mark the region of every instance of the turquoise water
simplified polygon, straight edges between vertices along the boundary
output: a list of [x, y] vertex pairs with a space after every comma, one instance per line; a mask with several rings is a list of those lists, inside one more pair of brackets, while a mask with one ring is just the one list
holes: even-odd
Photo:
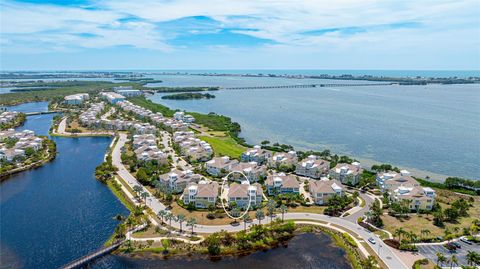
[[[118, 214], [128, 215], [128, 211], [117, 199], [106, 186], [98, 182], [93, 176], [95, 167], [102, 162], [105, 152], [112, 139], [103, 137], [79, 138], [54, 138], [58, 153], [56, 159], [37, 169], [26, 171], [15, 175], [0, 184], [0, 251], [1, 255], [0, 264], [2, 268], [57, 268], [96, 249], [101, 247], [113, 232], [118, 223], [113, 217]], [[26, 117], [27, 121], [20, 129], [28, 129], [33, 130], [38, 134], [47, 136], [53, 114]], [[39, 111], [46, 110], [46, 103], [31, 103], [18, 106], [11, 109], [25, 111]]]
[[[161, 93], [150, 97], [153, 101], [175, 108], [206, 113], [213, 112], [229, 116], [242, 125], [242, 136], [250, 143], [254, 144], [266, 139], [270, 141], [290, 144], [299, 149], [331, 149], [334, 153], [351, 155], [357, 158], [393, 164], [437, 174], [468, 177], [478, 179], [480, 174], [480, 85], [470, 85], [385, 86], [366, 86], [358, 87], [240, 90], [227, 90], [215, 92], [216, 98], [208, 100], [161, 100]], [[262, 85], [273, 83], [285, 85], [297, 83], [295, 80], [278, 78], [205, 77], [187, 76], [163, 76], [164, 84], [177, 86], [210, 85], [217, 84], [243, 86], [255, 84]]]

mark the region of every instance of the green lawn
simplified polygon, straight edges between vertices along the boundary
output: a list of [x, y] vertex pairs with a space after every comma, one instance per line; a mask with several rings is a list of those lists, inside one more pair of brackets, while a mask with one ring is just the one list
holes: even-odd
[[238, 144], [234, 139], [229, 136], [223, 137], [218, 137], [200, 136], [199, 138], [209, 143], [213, 148], [216, 156], [229, 156], [229, 157], [238, 159], [241, 155], [246, 149], [246, 147], [244, 147]]

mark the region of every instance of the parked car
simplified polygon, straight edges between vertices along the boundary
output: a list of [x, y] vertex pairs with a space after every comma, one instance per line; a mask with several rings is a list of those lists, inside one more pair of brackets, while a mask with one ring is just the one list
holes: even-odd
[[460, 240], [461, 241], [469, 245], [472, 245], [472, 242], [470, 241], [465, 237], [461, 237]]
[[452, 252], [456, 251], [457, 247], [451, 243], [448, 243], [443, 246], [450, 251], [451, 252]]
[[455, 242], [451, 242], [452, 245], [459, 249], [461, 249], [461, 245], [459, 243]]
[[376, 242], [374, 238], [371, 237], [367, 240], [372, 244], [376, 244]]

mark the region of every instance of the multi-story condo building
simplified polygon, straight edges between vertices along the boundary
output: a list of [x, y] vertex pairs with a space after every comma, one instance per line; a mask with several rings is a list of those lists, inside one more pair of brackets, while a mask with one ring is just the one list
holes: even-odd
[[394, 202], [400, 202], [404, 200], [410, 201], [409, 206], [410, 210], [414, 211], [423, 210], [432, 210], [435, 203], [436, 194], [434, 190], [428, 187], [422, 187], [418, 186], [412, 187], [405, 187], [401, 186], [391, 191], [390, 199]]
[[228, 195], [228, 200], [229, 204], [236, 203], [237, 207], [243, 208], [243, 209], [247, 208], [250, 201], [250, 209], [253, 209], [261, 205], [263, 197], [263, 192], [261, 184], [255, 183], [250, 185], [248, 182], [242, 182], [241, 184], [237, 183], [233, 183], [229, 186]]
[[257, 145], [252, 149], [250, 149], [241, 154], [241, 161], [244, 162], [256, 162], [259, 164], [263, 164], [272, 156], [272, 152], [261, 148], [261, 147]]
[[343, 186], [339, 181], [335, 180], [310, 180], [309, 185], [309, 189], [312, 198], [315, 204], [319, 205], [323, 205], [328, 203], [329, 199], [335, 195], [340, 195], [340, 196], [344, 194], [344, 190]]
[[268, 195], [274, 195], [291, 193], [298, 194], [300, 186], [295, 176], [289, 174], [287, 175], [284, 173], [280, 173], [276, 174], [272, 174], [268, 175], [266, 181], [267, 191]]
[[330, 162], [327, 161], [319, 158], [317, 156], [311, 155], [305, 159], [300, 162], [296, 165], [295, 173], [298, 175], [304, 176], [316, 179], [318, 179], [325, 175], [327, 175], [330, 168]]
[[230, 171], [232, 171], [232, 167], [238, 164], [238, 161], [234, 159], [232, 161], [228, 156], [224, 156], [222, 157], [215, 157], [209, 161], [207, 161], [205, 165], [206, 171], [209, 174], [213, 176], [222, 176]]
[[337, 164], [334, 168], [330, 169], [329, 176], [334, 179], [339, 180], [341, 183], [349, 185], [354, 186], [359, 182], [361, 175], [363, 171], [359, 162], [354, 162], [351, 164], [345, 163], [341, 163]]
[[168, 173], [159, 176], [159, 183], [167, 187], [170, 191], [178, 193], [182, 192], [188, 184], [193, 182], [197, 183], [203, 179], [202, 176], [194, 173], [190, 170], [185, 171], [181, 171], [176, 169], [174, 169]]
[[290, 151], [288, 152], [279, 152], [275, 153], [272, 157], [268, 158], [267, 165], [271, 168], [290, 167], [294, 168], [298, 161], [298, 159], [297, 155], [295, 151]]
[[189, 205], [187, 204], [193, 203], [196, 208], [207, 208], [211, 205], [215, 206], [215, 205], [219, 191], [219, 185], [216, 181], [211, 182], [201, 181], [198, 183], [192, 183], [188, 184], [184, 190], [182, 199], [184, 204]]
[[[251, 182], [256, 182], [260, 180], [261, 179], [266, 177], [267, 168], [263, 165], [259, 165], [255, 162], [240, 162], [233, 165], [232, 164], [230, 171], [227, 172], [236, 171], [243, 173], [246, 176], [250, 183]], [[243, 181], [244, 179], [242, 175], [238, 173], [234, 173], [231, 175], [234, 180]]]
[[64, 97], [64, 103], [70, 105], [79, 105], [83, 103], [84, 101], [89, 99], [89, 94], [87, 93], [78, 93], [80, 94], [69, 95]]

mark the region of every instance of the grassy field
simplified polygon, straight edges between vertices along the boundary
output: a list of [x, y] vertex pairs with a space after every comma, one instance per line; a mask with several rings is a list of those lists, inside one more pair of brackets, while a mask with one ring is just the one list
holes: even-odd
[[310, 206], [299, 206], [295, 208], [290, 208], [289, 207], [288, 212], [294, 213], [292, 212], [301, 212], [310, 213], [323, 214], [326, 207], [327, 206], [323, 206], [314, 205]]
[[241, 155], [247, 148], [238, 144], [234, 139], [229, 136], [219, 137], [200, 136], [199, 138], [209, 143], [213, 148], [216, 156], [228, 156], [232, 158], [239, 159]]
[[[412, 215], [407, 219], [401, 220], [391, 216], [387, 215], [382, 216], [383, 221], [386, 229], [392, 233], [397, 229], [401, 227], [405, 230], [410, 232], [412, 231], [420, 236], [422, 229], [428, 229], [430, 233], [428, 237], [444, 236], [445, 229], [433, 225], [433, 215], [423, 215]], [[474, 206], [469, 209], [469, 217], [464, 217], [460, 218], [458, 223], [451, 223], [445, 222], [445, 227], [452, 231], [453, 231], [454, 227], [458, 227], [461, 233], [463, 227], [470, 227], [474, 219], [480, 218], [480, 197], [476, 196], [475, 199]], [[462, 197], [466, 197], [464, 195], [444, 190], [436, 190], [438, 196], [437, 200], [444, 210], [451, 206], [448, 204]]]

